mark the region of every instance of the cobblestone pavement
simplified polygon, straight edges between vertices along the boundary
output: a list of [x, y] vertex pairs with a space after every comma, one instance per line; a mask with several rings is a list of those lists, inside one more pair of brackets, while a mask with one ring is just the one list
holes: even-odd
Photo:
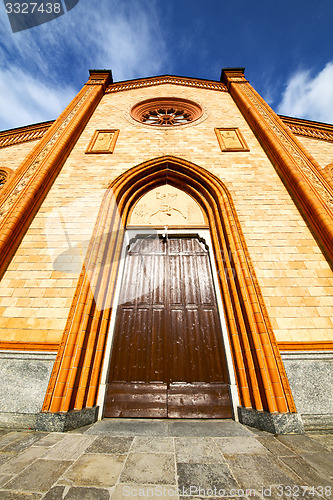
[[13, 500], [62, 500], [119, 500], [123, 498], [163, 498], [184, 500], [187, 496], [196, 500], [206, 497], [215, 498], [304, 499], [324, 498], [333, 500], [333, 433], [309, 433], [302, 435], [284, 435], [276, 436], [243, 426], [231, 420], [199, 421], [106, 419], [89, 427], [65, 433], [49, 433], [3, 429], [0, 433], [0, 499]]

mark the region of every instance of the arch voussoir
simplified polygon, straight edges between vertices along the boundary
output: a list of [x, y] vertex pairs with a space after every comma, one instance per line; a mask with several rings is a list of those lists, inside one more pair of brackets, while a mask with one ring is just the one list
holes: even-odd
[[182, 159], [167, 156], [149, 161], [128, 170], [112, 182], [104, 196], [83, 269], [79, 281], [44, 403], [43, 411], [62, 412], [96, 405], [102, 365], [113, 303], [121, 249], [126, 225], [131, 208], [147, 191], [166, 183], [179, 188], [191, 195], [200, 205], [209, 223], [213, 249], [231, 347], [238, 388], [240, 402], [243, 407], [270, 412], [296, 412], [288, 382], [260, 290], [231, 197], [225, 185], [215, 176], [206, 170]]

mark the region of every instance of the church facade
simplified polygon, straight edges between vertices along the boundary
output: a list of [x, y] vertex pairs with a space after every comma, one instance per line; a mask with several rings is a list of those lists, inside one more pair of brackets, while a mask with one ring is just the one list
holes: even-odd
[[109, 70], [91, 70], [89, 80], [56, 121], [0, 132], [0, 426], [32, 427], [42, 430], [67, 430], [105, 418], [232, 418], [275, 434], [332, 427], [333, 296], [333, 125], [277, 115], [247, 81], [242, 68], [223, 69], [220, 82], [167, 75], [115, 83]]

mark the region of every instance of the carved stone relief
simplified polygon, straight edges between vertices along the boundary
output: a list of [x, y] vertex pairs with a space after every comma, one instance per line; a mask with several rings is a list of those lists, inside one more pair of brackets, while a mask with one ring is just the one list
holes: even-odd
[[215, 130], [220, 147], [222, 152], [229, 151], [249, 151], [248, 147], [239, 129], [237, 128], [216, 128]]
[[89, 144], [86, 153], [112, 153], [114, 149], [117, 138], [119, 134], [119, 130], [96, 130]]
[[129, 225], [142, 226], [187, 226], [201, 226], [206, 225], [205, 217], [201, 209], [195, 200], [186, 193], [170, 185], [164, 185], [150, 191], [139, 200], [134, 207], [129, 220]]

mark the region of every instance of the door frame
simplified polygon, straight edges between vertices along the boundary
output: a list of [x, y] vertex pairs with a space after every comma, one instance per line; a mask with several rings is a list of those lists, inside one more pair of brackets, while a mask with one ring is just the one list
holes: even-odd
[[99, 385], [111, 315], [114, 308], [114, 296], [124, 235], [131, 209], [142, 196], [152, 189], [168, 183], [185, 191], [197, 201], [206, 216], [209, 229], [228, 330], [240, 402], [240, 411], [295, 413], [296, 409], [288, 380], [265, 303], [231, 194], [226, 185], [210, 171], [186, 160], [170, 155], [152, 159], [126, 170], [111, 182], [103, 198], [74, 295], [45, 396], [42, 412], [65, 413], [71, 410], [87, 410], [96, 407]]
[[[167, 232], [169, 236], [178, 235], [176, 236], [196, 235], [204, 240], [207, 247], [212, 275], [215, 295], [216, 296], [218, 315], [222, 333], [222, 340], [228, 376], [228, 385], [231, 407], [234, 420], [238, 421], [238, 415], [237, 408], [239, 405], [239, 400], [235, 373], [232, 359], [230, 343], [226, 323], [222, 300], [219, 287], [217, 274], [209, 228], [195, 228], [168, 228]], [[102, 368], [101, 381], [98, 393], [97, 406], [99, 407], [98, 416], [98, 420], [103, 419], [104, 408], [107, 392], [109, 373], [111, 363], [114, 333], [118, 306], [125, 270], [126, 252], [132, 239], [140, 235], [155, 235], [159, 237], [165, 233], [165, 229], [161, 228], [146, 227], [140, 228], [128, 228], [125, 232], [121, 254], [113, 310], [111, 314], [109, 331], [106, 346], [104, 360]]]

